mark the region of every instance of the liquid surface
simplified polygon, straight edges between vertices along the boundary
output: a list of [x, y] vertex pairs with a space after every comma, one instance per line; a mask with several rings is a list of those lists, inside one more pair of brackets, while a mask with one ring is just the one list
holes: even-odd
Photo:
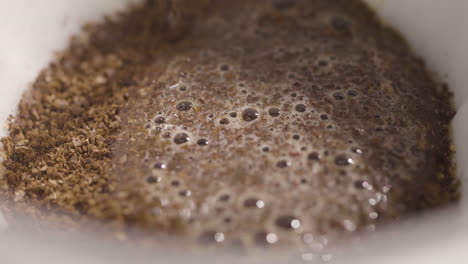
[[[416, 58], [398, 34], [380, 24], [366, 7], [357, 1], [319, 1], [263, 0], [222, 2], [200, 1], [148, 2], [113, 21], [91, 28], [90, 37], [76, 42], [62, 58], [46, 69], [33, 87], [32, 103], [24, 101], [10, 131], [11, 137], [5, 141], [10, 159], [5, 163], [7, 183], [18, 201], [38, 200], [50, 206], [57, 206], [69, 212], [170, 234], [174, 233], [205, 244], [232, 247], [296, 246], [312, 254], [320, 254], [330, 240], [360, 231], [374, 231], [376, 223], [401, 217], [421, 210], [446, 204], [457, 199], [457, 183], [450, 164], [451, 151], [448, 127], [453, 114], [448, 91], [439, 87], [431, 78], [420, 59]], [[44, 147], [32, 139], [35, 132], [64, 137]], [[68, 119], [55, 126], [46, 121], [45, 115]], [[162, 6], [171, 13], [161, 22], [155, 18]], [[51, 155], [68, 157], [66, 162], [46, 160]], [[15, 164], [26, 160], [34, 165], [18, 170]], [[37, 185], [47, 183], [43, 194], [37, 194]], [[35, 156], [29, 159], [23, 148], [32, 150]], [[57, 146], [66, 148], [61, 156]]]

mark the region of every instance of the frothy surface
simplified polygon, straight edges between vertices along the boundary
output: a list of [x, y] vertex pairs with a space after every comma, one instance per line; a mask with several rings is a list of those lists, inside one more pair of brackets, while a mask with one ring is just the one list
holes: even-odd
[[[305, 243], [301, 237], [307, 234], [329, 237], [362, 229], [373, 229], [376, 221], [400, 216], [415, 210], [442, 202], [453, 194], [443, 192], [444, 185], [435, 179], [438, 170], [446, 170], [448, 165], [431, 162], [448, 154], [447, 128], [450, 112], [449, 107], [419, 61], [412, 56], [403, 42], [391, 32], [385, 32], [375, 22], [368, 25], [363, 17], [349, 13], [350, 6], [336, 2], [278, 1], [283, 3], [277, 6], [268, 1], [260, 1], [256, 4], [241, 2], [227, 7], [234, 20], [218, 14], [227, 10], [222, 9], [195, 27], [193, 37], [175, 47], [167, 47], [137, 80], [135, 92], [123, 117], [126, 128], [115, 149], [122, 155], [132, 154], [126, 164], [116, 166], [116, 173], [127, 181], [138, 184], [134, 175], [152, 175], [162, 180], [156, 184], [141, 184], [142, 197], [160, 204], [148, 210], [150, 220], [169, 226], [169, 214], [182, 222], [184, 231], [215, 243], [240, 240], [247, 244]], [[161, 163], [167, 166], [162, 170], [153, 166]], [[279, 239], [268, 239], [269, 234], [275, 235]]]
[[[153, 25], [161, 7], [151, 1], [123, 16], [121, 20], [97, 27], [86, 41], [70, 48], [71, 54], [46, 70], [33, 89], [35, 97], [47, 102], [33, 111], [23, 109], [18, 126], [26, 138], [31, 128], [25, 117], [60, 111], [82, 118], [80, 128], [87, 131], [93, 105], [115, 105], [111, 131], [101, 131], [102, 127], [93, 127], [94, 139], [78, 138], [70, 143], [77, 148], [94, 142], [111, 147], [111, 158], [101, 160], [108, 167], [96, 173], [95, 182], [104, 183], [105, 191], [94, 183], [85, 184], [79, 176], [72, 181], [84, 198], [77, 201], [65, 196], [64, 185], [51, 184], [47, 192], [56, 194], [39, 198], [32, 194], [27, 198], [43, 200], [70, 211], [103, 219], [110, 219], [156, 231], [181, 234], [204, 244], [243, 247], [249, 246], [296, 245], [308, 252], [321, 253], [330, 239], [357, 231], [374, 230], [377, 222], [397, 218], [412, 212], [445, 204], [457, 197], [451, 170], [448, 125], [452, 115], [448, 92], [433, 82], [419, 59], [414, 57], [402, 39], [394, 32], [380, 25], [370, 11], [356, 1], [261, 0], [257, 1], [238, 0], [230, 2], [200, 1], [204, 16], [198, 20], [195, 7], [191, 28], [176, 19], [187, 14], [183, 6], [160, 25]], [[93, 80], [93, 87], [83, 88], [82, 94], [60, 97], [48, 106], [48, 92], [78, 85], [81, 80]], [[16, 191], [30, 192], [35, 179], [29, 179], [17, 184], [11, 175], [9, 185]], [[176, 32], [163, 42], [158, 34], [161, 27]], [[101, 90], [111, 93], [111, 100], [100, 100]], [[39, 122], [37, 127], [50, 129], [49, 133], [60, 133]], [[38, 155], [49, 155], [37, 147]], [[74, 134], [75, 130], [65, 127], [67, 133]], [[37, 168], [42, 168], [41, 159], [37, 159]], [[62, 86], [47, 85], [58, 81]], [[18, 138], [16, 143], [27, 144]]]

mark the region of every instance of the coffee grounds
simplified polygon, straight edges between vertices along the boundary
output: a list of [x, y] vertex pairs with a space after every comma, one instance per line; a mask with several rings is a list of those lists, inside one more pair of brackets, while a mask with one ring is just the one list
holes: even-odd
[[57, 210], [77, 222], [93, 219], [127, 228], [135, 225], [144, 230], [183, 235], [209, 245], [239, 244], [263, 246], [296, 244], [308, 248], [312, 242], [305, 238], [314, 235], [316, 247], [325, 248], [327, 239], [363, 230], [374, 230], [376, 222], [394, 219], [414, 212], [447, 204], [458, 199], [458, 184], [450, 162], [452, 153], [448, 127], [453, 114], [448, 90], [440, 88], [429, 76], [421, 60], [415, 57], [398, 34], [380, 24], [370, 10], [358, 1], [224, 1], [176, 1], [149, 1], [96, 25], [86, 25], [84, 34], [73, 38], [68, 49], [63, 52], [42, 72], [21, 101], [16, 116], [10, 120], [9, 136], [2, 140], [5, 151], [4, 170], [5, 192], [11, 201], [21, 206], [35, 204], [27, 210], [48, 210], [47, 215], [55, 215]]

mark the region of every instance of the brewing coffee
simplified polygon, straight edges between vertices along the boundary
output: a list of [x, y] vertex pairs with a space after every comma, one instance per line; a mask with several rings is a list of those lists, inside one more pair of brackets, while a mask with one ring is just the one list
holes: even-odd
[[279, 245], [317, 246], [317, 250], [324, 247], [327, 241], [356, 231], [373, 230], [378, 222], [398, 218], [420, 210], [448, 204], [458, 198], [458, 183], [451, 164], [452, 151], [448, 127], [454, 114], [449, 91], [434, 81], [421, 60], [413, 54], [399, 34], [379, 22], [372, 11], [359, 1], [285, 0], [200, 1], [148, 1], [100, 24], [86, 26], [86, 34], [73, 39], [70, 47], [43, 71], [20, 103], [19, 111], [10, 124], [9, 137], [3, 139], [7, 159], [3, 162], [8, 192], [16, 202], [28, 204], [34, 201], [48, 208], [58, 208], [73, 215], [139, 227], [146, 230], [178, 235], [205, 244], [230, 245], [234, 242], [247, 247]]

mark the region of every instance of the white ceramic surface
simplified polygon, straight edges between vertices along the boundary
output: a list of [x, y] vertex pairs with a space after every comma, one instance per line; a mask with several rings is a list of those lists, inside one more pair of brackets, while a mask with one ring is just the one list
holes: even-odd
[[[7, 117], [13, 113], [21, 94], [52, 57], [54, 51], [62, 49], [66, 44], [70, 34], [78, 31], [83, 22], [97, 20], [104, 13], [109, 13], [124, 6], [129, 0], [83, 0], [79, 1], [65, 0], [0, 0], [0, 123], [4, 124]], [[461, 177], [468, 177], [468, 104], [466, 100], [468, 93], [468, 0], [368, 0], [389, 24], [399, 29], [407, 38], [416, 52], [424, 57], [430, 68], [447, 81], [454, 92], [458, 113], [453, 123], [457, 152], [458, 172]], [[468, 184], [465, 183], [463, 200], [460, 206], [429, 214], [424, 217], [408, 221], [399, 226], [384, 230], [369, 238], [374, 252], [371, 256], [361, 257], [355, 260], [349, 259], [338, 263], [450, 263], [468, 263]], [[42, 243], [47, 239], [20, 234], [13, 237], [5, 237], [0, 234], [0, 263], [62, 263], [131, 263], [125, 257], [100, 244], [83, 242], [80, 247], [70, 247], [67, 242], [62, 245]], [[0, 233], [4, 222], [0, 214]], [[163, 263], [161, 259], [162, 255], [158, 254], [159, 263]], [[186, 263], [179, 258], [177, 263]], [[108, 256], [115, 256], [112, 261]], [[4, 135], [4, 128], [0, 135]]]

